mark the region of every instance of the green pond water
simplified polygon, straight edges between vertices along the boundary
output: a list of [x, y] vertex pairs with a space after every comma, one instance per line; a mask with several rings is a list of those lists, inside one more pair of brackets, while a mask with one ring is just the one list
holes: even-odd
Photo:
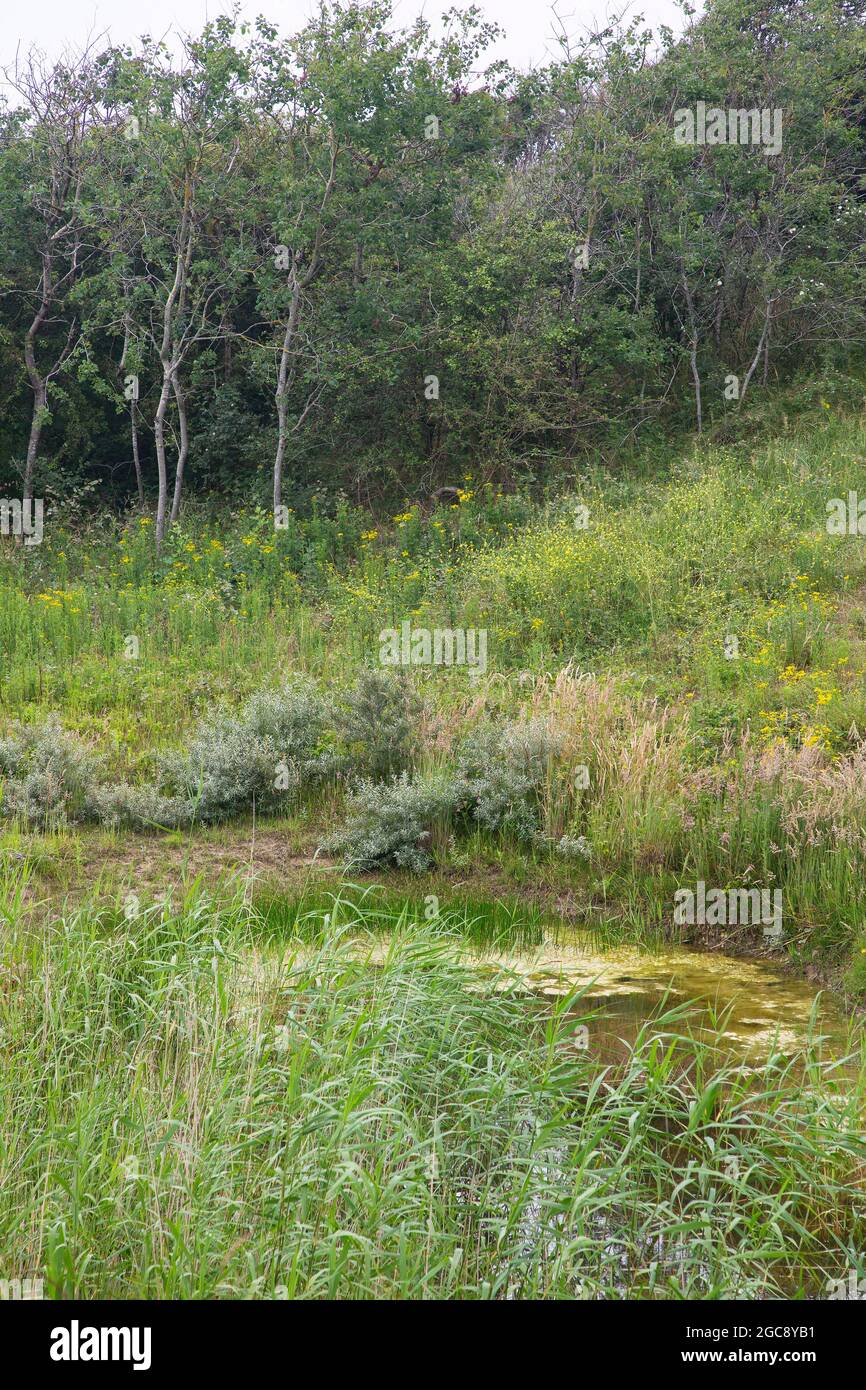
[[[627, 1050], [651, 1018], [680, 1005], [685, 1009], [673, 1027], [679, 1032], [715, 1040], [734, 1057], [757, 1063], [774, 1050], [788, 1054], [799, 1051], [810, 1037], [821, 1037], [821, 1052], [827, 1059], [844, 1057], [852, 1047], [848, 1017], [832, 995], [770, 963], [681, 947], [649, 950], [632, 947], [600, 948], [589, 939], [570, 932], [567, 938], [558, 935], [535, 947], [515, 951], [467, 949], [462, 954], [474, 977], [494, 988], [526, 993], [528, 1005], [538, 1006], [579, 993], [569, 1007], [578, 1016], [590, 1015], [591, 1051], [614, 1056]], [[375, 966], [389, 949], [387, 935], [359, 942], [358, 949]]]
[[634, 1041], [643, 1026], [662, 1009], [690, 1005], [675, 1027], [699, 1036], [719, 1037], [733, 1054], [758, 1061], [774, 1049], [787, 1053], [799, 1050], [810, 1035], [820, 1034], [828, 1055], [843, 1056], [851, 1044], [847, 1016], [832, 996], [766, 962], [683, 948], [645, 951], [621, 947], [599, 951], [578, 939], [569, 942], [551, 941], [534, 950], [476, 957], [477, 964], [497, 987], [524, 988], [534, 996], [554, 998], [581, 991], [572, 1008], [580, 1014], [590, 1011], [596, 1016], [590, 1026], [596, 1042], [614, 1052]]
[[[449, 940], [467, 966], [467, 989], [511, 991], [524, 1000], [527, 1013], [537, 1017], [564, 1008], [574, 1023], [587, 1026], [585, 1041], [566, 1026], [560, 1036], [564, 1047], [585, 1046], [589, 1058], [605, 1067], [626, 1059], [640, 1034], [700, 1038], [710, 1044], [716, 1060], [744, 1073], [760, 1073], [767, 1058], [792, 1057], [793, 1087], [818, 1085], [802, 1052], [810, 1043], [810, 1056], [830, 1065], [819, 1073], [841, 1108], [857, 1075], [855, 1033], [838, 999], [768, 961], [742, 958], [680, 946], [602, 946], [597, 938], [554, 922], [540, 945], [513, 949]], [[662, 1223], [648, 1254], [636, 1258], [633, 1248], [633, 1213], [626, 1204], [599, 1211], [593, 1219], [596, 1236], [604, 1241], [610, 1279], [619, 1297], [630, 1298], [638, 1267], [658, 1265], [660, 1281], [683, 1277], [686, 1269], [694, 1287], [713, 1287], [712, 1271], [692, 1255], [685, 1238], [666, 1234]], [[374, 971], [385, 962], [392, 938], [385, 932], [342, 938], [339, 946]], [[776, 1285], [801, 1298], [804, 1281], [814, 1297], [825, 1297], [827, 1270], [821, 1261], [814, 1271], [774, 1269]], [[676, 1130], [660, 1150], [669, 1166], [671, 1202], [678, 1191], [683, 1162]], [[540, 1200], [532, 1200], [520, 1221], [528, 1252], [538, 1248], [541, 1214]], [[317, 949], [297, 940], [287, 947], [292, 969], [306, 970], [306, 963], [320, 960], [321, 938]], [[555, 1148], [545, 1153], [535, 1170], [548, 1188], [556, 1178], [560, 1156]], [[682, 1050], [683, 1069], [696, 1065], [692, 1049]], [[259, 960], [253, 976], [267, 974], [267, 951]], [[574, 1177], [563, 1169], [564, 1185]]]
[[[585, 931], [552, 917], [537, 925], [533, 944], [505, 927], [495, 944], [484, 945], [473, 933], [449, 935], [449, 941], [467, 965], [467, 984], [525, 994], [528, 1009], [551, 1009], [576, 994], [565, 1007], [582, 1020], [589, 1014], [590, 1046], [595, 1056], [622, 1055], [658, 1014], [678, 1010], [675, 1021], [666, 1021], [663, 1030], [713, 1040], [733, 1058], [758, 1064], [772, 1052], [799, 1053], [810, 1040], [821, 1038], [819, 1054], [824, 1060], [844, 1057], [854, 1050], [855, 1032], [840, 999], [769, 960], [736, 956], [673, 943], [615, 945], [605, 941], [603, 931]], [[374, 968], [385, 960], [391, 941], [391, 923], [383, 918], [371, 932], [365, 921], [353, 935], [353, 905], [343, 904], [341, 926], [333, 940]], [[298, 967], [316, 950], [308, 939], [283, 936], [279, 954], [288, 949]], [[325, 940], [332, 939], [331, 912], [316, 908], [293, 921], [325, 925]], [[266, 947], [252, 973], [257, 975], [272, 951]], [[317, 930], [319, 949], [325, 943]]]

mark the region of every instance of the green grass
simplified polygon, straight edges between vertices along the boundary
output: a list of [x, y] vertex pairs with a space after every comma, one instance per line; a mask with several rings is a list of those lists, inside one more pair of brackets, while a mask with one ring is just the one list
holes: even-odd
[[517, 899], [489, 901], [460, 897], [453, 902], [432, 892], [421, 897], [388, 885], [370, 884], [365, 886], [341, 885], [338, 891], [308, 890], [298, 895], [266, 889], [253, 894], [253, 902], [264, 938], [270, 945], [289, 938], [321, 942], [362, 917], [366, 933], [423, 930], [436, 931], [435, 923], [444, 923], [447, 931], [468, 942], [486, 946], [505, 945], [512, 949], [527, 949], [540, 943], [546, 931], [555, 930], [555, 918]]
[[[514, 887], [559, 883], [589, 900], [616, 890], [620, 917], [639, 936], [646, 920], [660, 928], [676, 887], [701, 877], [720, 886], [758, 880], [783, 886], [790, 952], [799, 965], [818, 957], [857, 993], [864, 991], [863, 971], [848, 964], [860, 951], [865, 906], [862, 814], [856, 805], [817, 807], [816, 819], [786, 835], [781, 819], [797, 792], [757, 782], [737, 747], [747, 729], [753, 753], [816, 748], [829, 767], [856, 750], [866, 723], [866, 661], [863, 541], [825, 534], [826, 501], [855, 487], [866, 447], [863, 419], [820, 413], [762, 445], [725, 451], [710, 446], [670, 461], [663, 479], [650, 480], [639, 466], [616, 476], [593, 471], [572, 497], [540, 504], [468, 489], [460, 506], [430, 513], [409, 506], [386, 526], [340, 504], [329, 518], [315, 511], [275, 534], [261, 511], [211, 525], [193, 511], [156, 565], [147, 517], [64, 530], [60, 516], [50, 517], [42, 547], [5, 547], [0, 562], [0, 697], [5, 716], [39, 720], [53, 710], [103, 754], [108, 776], [151, 780], [158, 749], [184, 743], [195, 722], [298, 669], [313, 673], [338, 699], [363, 661], [376, 660], [378, 630], [401, 620], [489, 625], [492, 672], [475, 688], [462, 672], [418, 671], [430, 735], [421, 760], [430, 767], [443, 762], [435, 728], [460, 728], [471, 711], [500, 724], [539, 699], [539, 675], [573, 659], [599, 673], [611, 669], [610, 715], [582, 716], [569, 759], [591, 764], [593, 789], [577, 800], [568, 786], [569, 758], [552, 778], [546, 828], [556, 839], [565, 831], [587, 835], [593, 847], [592, 872], [557, 866], [549, 854], [459, 831], [440, 867], [492, 862], [503, 867]], [[330, 785], [291, 811], [286, 828], [293, 834], [300, 818], [319, 840], [340, 819], [341, 790]], [[67, 881], [74, 870], [62, 848], [28, 846], [37, 861], [59, 860]], [[719, 785], [704, 797], [691, 791], [702, 768], [711, 769]], [[591, 508], [588, 532], [572, 526], [577, 495]], [[640, 749], [640, 721], [658, 726], [649, 746]], [[138, 659], [123, 656], [128, 635], [139, 639]], [[737, 659], [724, 656], [728, 636], [738, 639]], [[645, 759], [646, 777], [622, 775]], [[853, 840], [838, 839], [839, 826], [849, 825]]]
[[[4, 549], [0, 561], [0, 686], [4, 709], [31, 717], [51, 708], [101, 742], [120, 769], [136, 771], [151, 750], [175, 740], [220, 699], [232, 703], [290, 670], [305, 669], [338, 689], [360, 664], [378, 660], [378, 631], [409, 617], [417, 625], [487, 626], [491, 666], [498, 672], [555, 670], [569, 659], [595, 671], [613, 670], [629, 687], [670, 700], [693, 697], [695, 733], [711, 752], [748, 720], [793, 743], [811, 737], [835, 750], [845, 745], [852, 721], [863, 719], [864, 615], [857, 596], [866, 576], [862, 539], [826, 535], [826, 503], [857, 488], [866, 447], [863, 418], [819, 413], [767, 443], [724, 450], [708, 445], [672, 461], [663, 481], [649, 481], [640, 468], [617, 476], [590, 473], [569, 497], [535, 505], [468, 484], [463, 504], [429, 513], [413, 505], [386, 524], [340, 505], [330, 518], [314, 513], [275, 533], [263, 511], [210, 521], [193, 509], [156, 564], [148, 517], [66, 525], [60, 509], [49, 516], [42, 546]], [[465, 673], [421, 672], [422, 683], [446, 710], [466, 700]], [[578, 497], [590, 508], [589, 529], [576, 529], [573, 510]], [[139, 638], [139, 658], [124, 657], [128, 636]], [[726, 659], [725, 637], [736, 637], [740, 655]]]
[[[744, 1068], [705, 1032], [695, 1039], [686, 1005], [649, 1018], [614, 1062], [574, 1044], [593, 1002], [494, 991], [467, 960], [467, 948], [533, 949], [564, 917], [595, 934], [597, 946], [670, 942], [674, 891], [695, 884], [781, 886], [788, 958], [866, 994], [866, 614], [863, 540], [826, 535], [825, 502], [856, 487], [866, 453], [864, 420], [823, 414], [757, 447], [693, 450], [652, 479], [640, 468], [587, 473], [568, 498], [500, 497], [482, 488], [450, 510], [407, 506], [386, 524], [341, 505], [274, 535], [262, 511], [217, 522], [191, 510], [156, 565], [147, 517], [48, 524], [42, 547], [0, 551], [0, 728], [55, 712], [102, 755], [107, 776], [147, 782], [165, 746], [185, 747], [196, 721], [303, 670], [339, 703], [363, 663], [376, 663], [380, 628], [399, 624], [488, 626], [491, 670], [472, 686], [463, 671], [419, 670], [418, 771], [446, 773], [466, 730], [532, 716], [561, 737], [534, 795], [543, 837], [522, 842], [455, 816], [435, 828], [427, 876], [384, 870], [352, 887], [311, 858], [345, 813], [345, 778], [334, 775], [290, 801], [284, 818], [248, 817], [160, 836], [4, 822], [0, 850], [0, 1260], [6, 1279], [43, 1277], [52, 1297], [822, 1298], [827, 1279], [863, 1273], [864, 1056], [857, 1032], [847, 1064], [828, 1062], [819, 1043]], [[554, 850], [562, 834], [587, 838], [592, 858], [564, 861]], [[765, 949], [758, 933], [731, 931], [717, 942], [731, 950]], [[233, 884], [209, 897], [237, 846]], [[590, 530], [571, 525], [576, 501], [590, 506]], [[128, 636], [139, 638], [138, 658], [123, 655]]]
[[35, 932], [23, 921], [14, 883], [6, 885], [0, 984], [0, 1257], [6, 1277], [44, 1277], [49, 1296], [191, 1298], [807, 1297], [854, 1265], [862, 1276], [863, 1210], [856, 1185], [866, 1154], [860, 1131], [863, 1094], [851, 1073], [812, 1058], [775, 1056], [756, 1069], [735, 1068], [689, 1037], [681, 1010], [648, 1021], [623, 1064], [604, 1074], [591, 1052], [574, 1048], [574, 1029], [588, 1012], [577, 997], [539, 1010], [515, 994], [472, 989], [473, 973], [458, 957], [459, 933], [393, 911], [388, 949], [373, 968], [357, 948], [357, 934], [382, 932], [382, 912], [362, 905], [329, 933], [291, 935], [289, 918], [193, 892], [181, 903], [126, 921], [120, 903], [81, 907]]

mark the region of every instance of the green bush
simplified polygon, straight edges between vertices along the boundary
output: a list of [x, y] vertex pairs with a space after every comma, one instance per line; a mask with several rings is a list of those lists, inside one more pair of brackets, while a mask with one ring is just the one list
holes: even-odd
[[42, 827], [64, 823], [83, 810], [96, 785], [99, 762], [78, 739], [64, 730], [56, 717], [51, 717], [39, 726], [16, 725], [10, 735], [0, 741], [0, 809], [6, 817], [19, 817]]
[[351, 865], [366, 870], [390, 865], [420, 873], [429, 866], [431, 844], [435, 822], [446, 820], [456, 812], [465, 794], [459, 782], [445, 774], [412, 778], [405, 772], [386, 783], [363, 780], [349, 798], [349, 817], [347, 823], [322, 846], [328, 851], [345, 857]]
[[264, 812], [277, 809], [289, 794], [319, 782], [336, 768], [336, 759], [326, 746], [329, 707], [311, 683], [298, 681], [280, 691], [259, 693], [248, 702], [238, 717], [225, 716], [201, 725], [186, 754], [171, 752], [160, 761], [160, 776], [182, 798], [192, 801], [198, 821], [217, 821], [256, 808]]
[[543, 720], [536, 719], [507, 725], [503, 730], [484, 727], [472, 732], [461, 745], [458, 761], [458, 776], [466, 785], [472, 804], [472, 814], [480, 825], [490, 831], [506, 831], [521, 839], [532, 839], [540, 829], [539, 800], [561, 745], [561, 738], [551, 731]]
[[353, 768], [374, 779], [387, 778], [407, 769], [412, 760], [421, 705], [410, 681], [404, 676], [388, 670], [365, 667], [337, 717], [337, 729], [349, 751]]
[[133, 786], [127, 783], [101, 785], [90, 794], [86, 808], [87, 815], [111, 829], [179, 828], [190, 824], [193, 816], [193, 803], [185, 798], [163, 796], [155, 788]]

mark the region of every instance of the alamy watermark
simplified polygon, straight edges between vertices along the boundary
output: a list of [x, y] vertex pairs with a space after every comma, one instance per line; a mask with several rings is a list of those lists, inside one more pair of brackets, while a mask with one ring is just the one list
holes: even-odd
[[826, 1286], [827, 1299], [832, 1300], [866, 1300], [866, 1279], [857, 1277], [857, 1272], [853, 1267], [849, 1267], [847, 1278], [828, 1279]]
[[0, 1301], [38, 1301], [44, 1299], [44, 1280], [40, 1278], [0, 1279]]
[[782, 110], [766, 108], [708, 108], [705, 101], [699, 100], [694, 108], [680, 108], [674, 114], [674, 139], [676, 144], [701, 145], [752, 145], [764, 147], [768, 156], [776, 156], [782, 151]]
[[826, 505], [827, 516], [826, 531], [828, 535], [866, 535], [866, 497], [860, 499], [854, 490], [848, 492], [847, 499], [837, 498], [830, 499]]
[[722, 926], [747, 925], [764, 927], [763, 936], [777, 941], [782, 935], [782, 893], [780, 889], [775, 890], [754, 888], [707, 889], [704, 881], [699, 880], [695, 889], [677, 889], [674, 895], [674, 924], [679, 925], [699, 925]]
[[57, 1326], [51, 1331], [50, 1359], [56, 1362], [96, 1361], [103, 1362], [131, 1362], [134, 1371], [150, 1369], [151, 1363], [151, 1347], [152, 1331], [151, 1327], [81, 1326], [77, 1319], [72, 1319], [69, 1327]]
[[24, 538], [24, 545], [31, 546], [41, 544], [43, 537], [44, 503], [42, 499], [27, 499], [22, 500], [16, 499], [0, 499], [0, 535], [7, 537], [11, 535]]
[[379, 659], [381, 665], [400, 665], [467, 666], [473, 676], [485, 674], [487, 667], [487, 629], [441, 629], [413, 628], [409, 620], [404, 620], [399, 630], [392, 628], [382, 630], [379, 635], [380, 648]]

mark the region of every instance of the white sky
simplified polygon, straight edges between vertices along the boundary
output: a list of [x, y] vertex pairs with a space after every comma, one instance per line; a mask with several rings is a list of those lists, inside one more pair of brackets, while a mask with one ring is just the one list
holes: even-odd
[[[197, 32], [206, 20], [230, 8], [230, 0], [119, 0], [10, 0], [0, 9], [0, 68], [12, 62], [19, 44], [23, 51], [35, 44], [52, 58], [68, 47], [78, 48], [90, 37], [106, 33], [115, 42], [131, 42], [144, 32], [168, 39], [172, 30]], [[506, 36], [491, 52], [491, 57], [503, 57], [519, 68], [542, 64], [556, 54], [554, 10], [548, 0], [477, 0], [486, 16], [506, 31]], [[556, 10], [567, 30], [575, 36], [589, 28], [602, 27], [608, 13], [615, 13], [627, 6], [629, 14], [641, 14], [650, 28], [666, 23], [679, 32], [684, 26], [683, 14], [674, 0], [557, 0]], [[241, 16], [252, 19], [261, 12], [287, 34], [297, 30], [315, 9], [314, 0], [242, 0]], [[456, 0], [394, 0], [397, 24], [408, 23], [422, 10], [433, 21]], [[692, 0], [698, 10], [703, 9], [700, 0]]]

